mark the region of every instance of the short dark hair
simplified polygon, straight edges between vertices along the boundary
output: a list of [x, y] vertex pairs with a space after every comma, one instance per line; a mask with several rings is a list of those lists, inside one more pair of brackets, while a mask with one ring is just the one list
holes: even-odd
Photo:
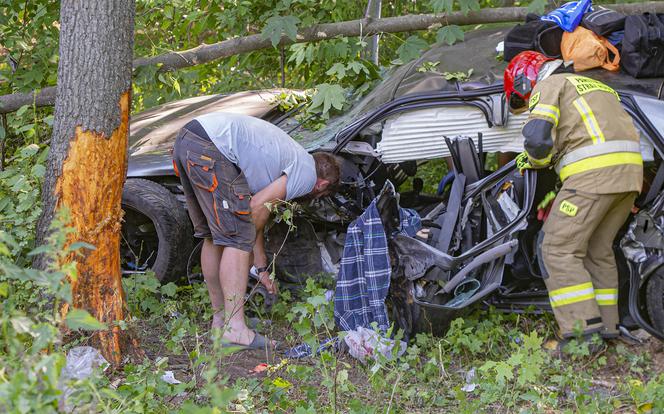
[[340, 161], [334, 155], [324, 152], [319, 152], [312, 154], [315, 161], [317, 178], [329, 181], [329, 187], [333, 189], [339, 185], [340, 177]]

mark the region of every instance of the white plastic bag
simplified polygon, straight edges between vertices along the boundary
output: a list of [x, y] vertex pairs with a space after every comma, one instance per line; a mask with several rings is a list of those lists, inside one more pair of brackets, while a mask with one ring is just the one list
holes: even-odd
[[[392, 359], [393, 355], [392, 351], [395, 345], [395, 341], [391, 339], [383, 337], [375, 331], [361, 327], [359, 327], [355, 330], [351, 331], [347, 331], [344, 340], [349, 349], [350, 355], [364, 363], [367, 357], [372, 357], [377, 354], [381, 354], [388, 359]], [[398, 346], [397, 356], [401, 356], [405, 352], [407, 344], [403, 341], [399, 341]]]
[[67, 398], [71, 395], [74, 390], [66, 385], [70, 380], [80, 380], [89, 377], [93, 373], [96, 368], [105, 365], [104, 370], [109, 366], [108, 361], [102, 356], [98, 350], [89, 346], [79, 346], [70, 349], [67, 355], [66, 363], [61, 372], [58, 388], [63, 392], [59, 402], [61, 410], [68, 412], [72, 409], [67, 403]]

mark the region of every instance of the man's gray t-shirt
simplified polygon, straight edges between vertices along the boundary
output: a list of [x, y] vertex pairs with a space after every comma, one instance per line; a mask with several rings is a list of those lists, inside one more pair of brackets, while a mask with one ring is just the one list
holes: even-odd
[[216, 112], [194, 118], [199, 122], [215, 145], [226, 158], [237, 165], [244, 173], [252, 193], [255, 194], [277, 179], [283, 174], [287, 174], [287, 186], [286, 201], [306, 195], [312, 191], [317, 179], [314, 159], [307, 151], [287, 134], [275, 125], [254, 117], [232, 113]]

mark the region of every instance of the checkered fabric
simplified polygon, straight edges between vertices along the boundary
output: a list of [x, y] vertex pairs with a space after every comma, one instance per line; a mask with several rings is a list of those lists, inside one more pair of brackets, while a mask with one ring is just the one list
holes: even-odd
[[[374, 321], [380, 330], [385, 331], [390, 327], [385, 301], [389, 289], [391, 272], [387, 238], [376, 204], [375, 199], [360, 217], [349, 225], [335, 291], [335, 320], [339, 329], [343, 331], [350, 331], [360, 327], [370, 328]], [[422, 225], [419, 215], [413, 210], [400, 208], [400, 216], [401, 224], [399, 232], [413, 237]]]

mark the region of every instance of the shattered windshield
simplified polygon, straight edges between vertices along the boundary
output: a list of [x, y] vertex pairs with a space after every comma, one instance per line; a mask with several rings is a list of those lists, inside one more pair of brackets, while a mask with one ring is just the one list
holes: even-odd
[[[467, 82], [477, 82], [487, 85], [492, 84], [501, 78], [505, 63], [496, 59], [495, 47], [497, 43], [503, 39], [505, 34], [504, 30], [488, 29], [468, 33], [464, 42], [452, 46], [437, 44], [419, 58], [389, 71], [384, 80], [377, 85], [370, 93], [356, 101], [346, 113], [330, 119], [322, 129], [315, 131], [298, 128], [292, 130], [291, 135], [309, 150], [315, 149], [332, 140], [344, 127], [370, 113], [379, 107], [398, 98], [413, 94], [449, 90], [456, 80]], [[462, 78], [449, 77], [455, 75]]]

